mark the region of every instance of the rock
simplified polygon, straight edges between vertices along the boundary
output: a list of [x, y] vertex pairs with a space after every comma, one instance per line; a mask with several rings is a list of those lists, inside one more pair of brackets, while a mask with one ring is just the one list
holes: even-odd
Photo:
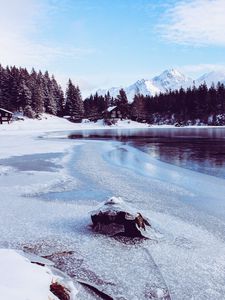
[[126, 205], [124, 201], [120, 198], [112, 197], [102, 204], [94, 211], [91, 212], [91, 217], [93, 225], [93, 229], [101, 233], [110, 235], [114, 236], [117, 235], [121, 235], [129, 237], [144, 237], [141, 231], [146, 230], [146, 226], [151, 226], [149, 222], [141, 213], [137, 212]]

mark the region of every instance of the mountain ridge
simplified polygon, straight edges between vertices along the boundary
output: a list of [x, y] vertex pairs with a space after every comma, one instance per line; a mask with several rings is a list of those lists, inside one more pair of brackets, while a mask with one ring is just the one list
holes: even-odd
[[160, 93], [165, 93], [171, 89], [172, 90], [180, 89], [182, 87], [185, 89], [194, 85], [197, 87], [205, 82], [209, 88], [213, 83], [217, 84], [218, 82], [225, 83], [225, 71], [212, 71], [204, 74], [196, 79], [195, 80], [185, 75], [176, 69], [172, 68], [164, 71], [159, 75], [154, 77], [151, 79], [142, 79], [138, 80], [134, 83], [125, 87], [122, 86], [118, 87], [114, 87], [107, 89], [98, 89], [97, 91], [98, 95], [105, 95], [108, 91], [111, 96], [115, 98], [119, 94], [119, 90], [122, 88], [124, 89], [127, 95], [128, 100], [131, 104], [136, 93], [137, 94], [142, 94], [146, 96], [154, 96]]

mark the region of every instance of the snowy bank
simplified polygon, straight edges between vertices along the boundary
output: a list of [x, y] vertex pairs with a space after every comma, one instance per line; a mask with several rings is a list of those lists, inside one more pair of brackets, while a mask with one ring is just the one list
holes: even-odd
[[[0, 135], [5, 133], [10, 134], [16, 133], [16, 134], [45, 132], [67, 130], [77, 130], [104, 129], [130, 129], [153, 128], [175, 128], [179, 128], [173, 125], [151, 125], [130, 120], [119, 120], [116, 124], [112, 125], [106, 125], [103, 120], [99, 120], [96, 122], [92, 122], [85, 120], [81, 123], [72, 123], [66, 119], [51, 115], [47, 114], [43, 114], [39, 119], [31, 119], [24, 117], [24, 120], [13, 121], [12, 123], [6, 123], [0, 124]], [[201, 126], [194, 125], [190, 126], [183, 126], [180, 128], [219, 128], [216, 126], [211, 126], [203, 125]], [[223, 127], [225, 126], [218, 126]]]
[[14, 132], [27, 131], [25, 132], [34, 131], [50, 131], [65, 130], [88, 129], [92, 129], [125, 128], [146, 128], [150, 125], [129, 120], [125, 120], [119, 121], [114, 125], [109, 126], [104, 124], [104, 120], [100, 120], [96, 122], [92, 122], [72, 123], [66, 119], [47, 114], [43, 114], [40, 119], [34, 119], [24, 118], [24, 120], [14, 121], [11, 123], [5, 123], [0, 125], [0, 133], [5, 132]]
[[54, 300], [58, 300], [60, 299], [51, 292], [50, 289], [51, 284], [56, 282], [63, 286], [70, 291], [70, 299], [74, 300], [76, 295], [77, 291], [72, 282], [73, 281], [68, 282], [64, 281], [61, 277], [54, 275], [50, 268], [46, 266], [42, 266], [35, 263], [31, 263], [31, 261], [15, 250], [7, 249], [0, 249], [0, 291], [1, 299], [8, 300], [47, 300], [49, 299]]

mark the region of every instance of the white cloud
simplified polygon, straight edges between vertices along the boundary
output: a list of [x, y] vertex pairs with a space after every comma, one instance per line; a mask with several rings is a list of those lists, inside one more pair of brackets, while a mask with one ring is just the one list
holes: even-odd
[[0, 0], [0, 38], [0, 62], [4, 65], [13, 65], [40, 68], [46, 69], [53, 63], [60, 59], [66, 58], [77, 59], [85, 55], [91, 54], [94, 50], [92, 49], [84, 49], [70, 45], [59, 45], [56, 43], [43, 42], [41, 38], [41, 33], [45, 27], [46, 23], [48, 23], [52, 12], [54, 13], [54, 7], [50, 6], [47, 2], [39, 0], [7, 0], [9, 1]]
[[163, 23], [159, 26], [162, 36], [168, 40], [176, 43], [183, 44], [199, 46], [210, 45], [214, 45], [225, 46], [225, 0], [186, 0], [184, 1], [176, 1], [174, 6], [167, 10]]

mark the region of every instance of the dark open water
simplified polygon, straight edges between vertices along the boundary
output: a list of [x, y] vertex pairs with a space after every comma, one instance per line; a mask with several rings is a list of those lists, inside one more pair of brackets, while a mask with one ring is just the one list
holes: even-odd
[[98, 130], [81, 130], [75, 132], [68, 137], [73, 138], [102, 139], [118, 140], [140, 149], [157, 159], [178, 166], [215, 176], [225, 178], [225, 128], [147, 128], [145, 129], [120, 129]]

